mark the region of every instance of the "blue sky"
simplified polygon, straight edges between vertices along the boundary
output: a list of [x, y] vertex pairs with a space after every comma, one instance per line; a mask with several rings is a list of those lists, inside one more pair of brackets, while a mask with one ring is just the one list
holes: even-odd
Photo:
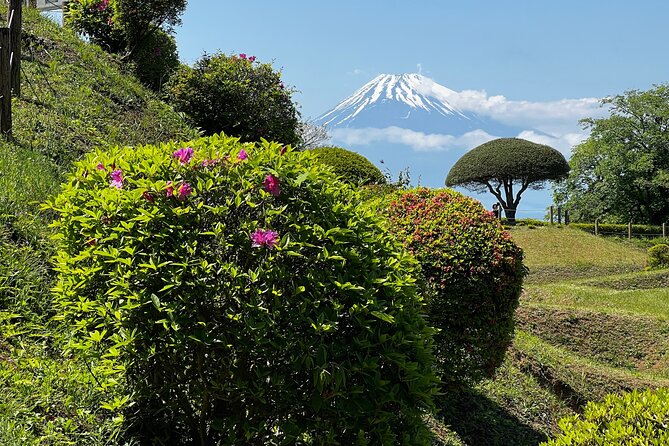
[[295, 97], [305, 117], [315, 117], [336, 104], [379, 73], [421, 72], [453, 90], [484, 90], [490, 95], [503, 95], [510, 100], [553, 101], [565, 98], [600, 97], [633, 89], [645, 89], [669, 79], [669, 60], [666, 56], [668, 2], [659, 0], [624, 1], [620, 0], [502, 1], [403, 0], [273, 1], [266, 0], [224, 1], [190, 0], [176, 37], [182, 61], [192, 64], [204, 51], [253, 54], [283, 70], [285, 82], [301, 91]]

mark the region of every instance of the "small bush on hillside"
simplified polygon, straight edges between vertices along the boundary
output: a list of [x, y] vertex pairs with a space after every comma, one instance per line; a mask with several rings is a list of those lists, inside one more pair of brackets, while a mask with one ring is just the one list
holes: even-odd
[[287, 151], [277, 144], [240, 144], [237, 139], [217, 135], [183, 144], [138, 147], [92, 153], [80, 164], [51, 206], [61, 216], [56, 224], [62, 245], [56, 261], [60, 275], [55, 301], [61, 318], [74, 329], [72, 347], [98, 363], [94, 371], [104, 386], [118, 389], [105, 407], [114, 410], [123, 409], [141, 441], [165, 444], [313, 444], [427, 444], [427, 433], [420, 416], [430, 406], [434, 382], [431, 360], [431, 330], [422, 317], [423, 305], [415, 290], [416, 264], [379, 225], [376, 215], [358, 208], [352, 191], [319, 166], [311, 154]]
[[219, 53], [214, 55], [206, 54], [196, 62], [193, 68], [182, 66], [171, 78], [165, 86], [166, 99], [178, 110], [191, 117], [194, 125], [200, 128], [208, 135], [220, 133], [238, 137], [244, 142], [256, 142], [263, 138], [267, 140], [294, 145], [300, 143], [299, 122], [299, 114], [291, 98], [292, 90], [286, 88], [281, 80], [281, 73], [273, 70], [271, 65], [257, 62], [253, 56], [249, 57], [244, 54], [230, 56]]
[[490, 376], [501, 363], [513, 333], [513, 315], [517, 305], [526, 269], [522, 263], [522, 251], [513, 242], [497, 220], [477, 201], [451, 190], [431, 190], [423, 188], [397, 193], [385, 210], [391, 231], [419, 261], [428, 292], [428, 319], [433, 326], [441, 330], [435, 337], [436, 357], [443, 380], [448, 383], [477, 380], [484, 376]]
[[381, 171], [365, 157], [357, 153], [338, 147], [320, 147], [311, 150], [321, 162], [331, 167], [341, 180], [356, 186], [376, 184], [386, 184], [386, 179]]
[[653, 246], [648, 249], [648, 263], [649, 267], [654, 268], [658, 268], [669, 267], [669, 245], [663, 243]]
[[155, 91], [160, 90], [162, 85], [167, 82], [172, 74], [177, 70], [180, 65], [176, 42], [173, 36], [161, 30], [157, 30], [144, 40], [139, 45], [133, 54], [133, 59], [135, 63], [135, 72], [138, 78], [146, 85]]
[[599, 445], [607, 446], [630, 445], [665, 445], [669, 443], [669, 392], [667, 389], [635, 391], [621, 395], [608, 395], [602, 403], [589, 402], [582, 415], [571, 416], [563, 419], [558, 423], [562, 433], [556, 438], [541, 445], [548, 446], [576, 446]]

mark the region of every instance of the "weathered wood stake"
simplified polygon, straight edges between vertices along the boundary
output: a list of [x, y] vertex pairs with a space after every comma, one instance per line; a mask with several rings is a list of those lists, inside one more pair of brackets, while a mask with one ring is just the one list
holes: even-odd
[[22, 23], [22, 8], [23, 0], [9, 0], [9, 22], [8, 24], [10, 29], [11, 67], [11, 88], [13, 96], [17, 97], [21, 96], [20, 74], [21, 62], [21, 45]]
[[631, 239], [632, 237], [632, 224], [631, 220], [628, 224], [628, 239]]
[[10, 29], [3, 26], [0, 30], [0, 133], [8, 139], [12, 137], [12, 113], [11, 90], [10, 41]]
[[550, 224], [553, 225], [554, 223], [554, 207], [552, 206], [550, 206]]
[[599, 219], [596, 219], [595, 221], [594, 232], [595, 236], [598, 236], [599, 234]]

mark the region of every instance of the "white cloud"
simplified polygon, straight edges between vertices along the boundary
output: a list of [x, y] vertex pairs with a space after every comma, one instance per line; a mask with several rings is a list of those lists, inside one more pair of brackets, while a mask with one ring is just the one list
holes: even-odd
[[357, 76], [358, 75], [364, 74], [365, 71], [359, 68], [356, 68], [351, 71], [346, 73], [349, 75]]
[[[348, 146], [367, 146], [377, 143], [385, 143], [405, 145], [418, 152], [434, 152], [454, 150], [469, 150], [497, 137], [479, 129], [460, 136], [444, 134], [429, 134], [393, 126], [384, 128], [339, 128], [331, 131], [332, 141]], [[548, 145], [562, 152], [566, 157], [570, 156], [571, 148], [586, 139], [588, 135], [584, 133], [568, 133], [555, 136], [528, 130], [519, 133], [517, 137]]]
[[607, 109], [600, 107], [600, 100], [596, 98], [564, 99], [544, 102], [512, 101], [501, 95], [489, 96], [485, 90], [465, 90], [457, 92], [444, 87], [430, 80], [427, 80], [417, 87], [420, 93], [428, 95], [433, 95], [464, 111], [471, 111], [494, 119], [508, 125], [536, 129], [543, 132], [560, 134], [580, 130], [579, 120], [588, 117], [600, 117], [606, 115]]
[[495, 138], [482, 130], [476, 130], [460, 136], [441, 134], [429, 134], [393, 126], [384, 128], [364, 128], [360, 129], [350, 128], [335, 129], [331, 131], [332, 139], [347, 146], [364, 145], [370, 145], [378, 142], [398, 144], [409, 146], [414, 150], [423, 152], [436, 151], [446, 151], [452, 149], [472, 148]]

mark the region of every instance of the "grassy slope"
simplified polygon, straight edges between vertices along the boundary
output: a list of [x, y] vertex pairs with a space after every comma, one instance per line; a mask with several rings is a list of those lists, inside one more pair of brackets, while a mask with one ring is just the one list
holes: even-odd
[[[82, 364], [78, 364], [61, 355], [57, 330], [48, 326], [50, 315], [49, 290], [53, 283], [48, 259], [53, 250], [47, 226], [50, 216], [39, 212], [39, 204], [58, 191], [59, 184], [72, 161], [95, 146], [128, 145], [172, 139], [187, 139], [197, 135], [179, 116], [124, 71], [122, 66], [98, 48], [84, 43], [73, 34], [27, 8], [24, 13], [22, 97], [13, 101], [14, 141], [0, 140], [0, 443], [4, 445], [47, 444], [101, 444], [115, 427], [102, 413], [93, 413], [80, 409], [105, 397], [96, 390], [94, 379]], [[6, 15], [5, 7], [0, 7], [0, 15]]]
[[594, 236], [564, 227], [526, 228], [512, 229], [513, 239], [524, 249], [530, 273], [517, 315], [518, 329], [514, 343], [506, 362], [492, 380], [487, 380], [455, 397], [444, 398], [442, 402], [443, 423], [451, 426], [468, 446], [494, 445], [535, 446], [557, 431], [557, 420], [580, 409], [586, 401], [600, 399], [608, 392], [669, 385], [669, 348], [667, 320], [669, 313], [668, 271], [644, 272], [645, 251], [633, 245]]

